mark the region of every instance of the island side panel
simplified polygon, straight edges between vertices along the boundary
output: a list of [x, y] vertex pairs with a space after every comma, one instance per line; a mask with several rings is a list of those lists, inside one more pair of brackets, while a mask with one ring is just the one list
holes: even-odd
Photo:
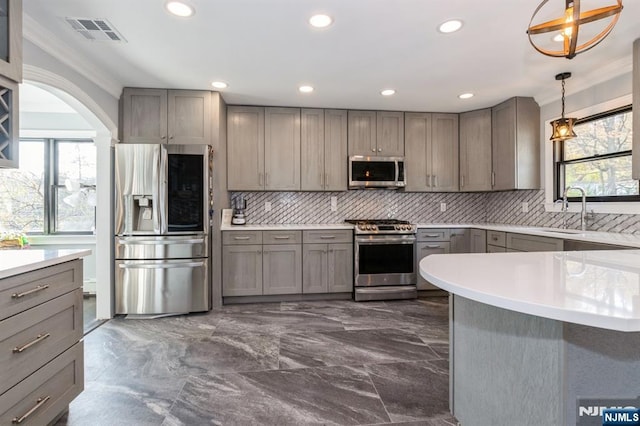
[[[564, 335], [566, 359], [565, 363], [566, 391], [565, 424], [577, 424], [578, 416], [577, 398], [598, 399], [609, 399], [613, 401], [609, 406], [618, 406], [624, 400], [637, 400], [640, 395], [640, 332], [622, 332], [568, 323], [564, 323]], [[583, 418], [579, 424], [601, 424], [601, 416], [589, 419]]]
[[454, 295], [453, 330], [451, 351], [453, 358], [453, 413], [462, 425], [546, 425], [562, 425], [562, 411], [561, 407], [562, 387], [561, 363], [562, 357], [562, 323], [556, 321], [510, 311], [490, 306]]

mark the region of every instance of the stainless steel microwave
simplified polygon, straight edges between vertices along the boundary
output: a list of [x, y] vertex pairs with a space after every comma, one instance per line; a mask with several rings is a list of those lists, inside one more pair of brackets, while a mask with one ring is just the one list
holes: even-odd
[[349, 156], [349, 189], [374, 188], [403, 188], [406, 184], [404, 166], [404, 157], [357, 156]]

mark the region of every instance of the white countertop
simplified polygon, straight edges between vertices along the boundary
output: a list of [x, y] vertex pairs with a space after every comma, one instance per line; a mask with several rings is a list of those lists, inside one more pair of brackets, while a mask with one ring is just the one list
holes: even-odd
[[34, 249], [33, 248], [20, 250], [0, 250], [0, 279], [27, 272], [73, 260], [90, 255], [92, 250], [82, 249]]
[[536, 316], [606, 329], [629, 332], [640, 332], [640, 250], [613, 250], [608, 251], [538, 252], [475, 254], [444, 254], [427, 256], [420, 263], [420, 274], [431, 283], [456, 295], [493, 306]]
[[232, 209], [224, 209], [222, 213], [221, 231], [240, 231], [244, 230], [251, 231], [268, 231], [273, 230], [277, 231], [288, 230], [317, 230], [340, 229], [353, 230], [354, 226], [348, 223], [328, 224], [255, 224], [235, 225], [231, 224], [232, 213]]

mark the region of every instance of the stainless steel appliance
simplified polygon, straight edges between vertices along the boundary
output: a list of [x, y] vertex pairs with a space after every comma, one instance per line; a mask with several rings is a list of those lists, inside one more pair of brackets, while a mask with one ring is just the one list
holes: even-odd
[[246, 218], [245, 213], [247, 204], [243, 196], [239, 196], [233, 200], [233, 211], [232, 224], [237, 225], [242, 225], [246, 224]]
[[381, 220], [346, 220], [355, 225], [354, 236], [355, 249], [354, 262], [354, 268], [355, 284], [354, 297], [356, 301], [417, 298], [417, 277], [415, 261], [416, 226], [407, 221], [392, 219]]
[[349, 175], [349, 188], [353, 189], [372, 188], [389, 188], [396, 189], [406, 186], [406, 182], [404, 170], [404, 157], [394, 157], [362, 156], [358, 155], [349, 157], [349, 165], [348, 169]]
[[211, 147], [200, 145], [118, 144], [115, 148], [115, 272], [116, 314], [175, 314], [210, 310], [209, 254], [210, 250], [210, 223], [212, 199], [211, 170], [212, 164]]

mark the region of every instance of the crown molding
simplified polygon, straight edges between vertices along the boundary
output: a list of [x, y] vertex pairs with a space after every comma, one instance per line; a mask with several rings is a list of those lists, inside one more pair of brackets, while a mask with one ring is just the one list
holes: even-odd
[[77, 54], [77, 52], [70, 48], [64, 43], [53, 33], [41, 25], [30, 16], [25, 13], [23, 15], [23, 37], [73, 69], [87, 79], [92, 82], [118, 100], [122, 91], [123, 85], [104, 72], [93, 64]]
[[[631, 56], [629, 56], [607, 64], [594, 69], [579, 79], [575, 79], [575, 72], [573, 79], [568, 81], [567, 87], [571, 92], [565, 96], [568, 98], [572, 95], [623, 75], [632, 73], [633, 63]], [[549, 90], [535, 96], [536, 102], [542, 107], [561, 99], [561, 92], [558, 85], [553, 90]]]

